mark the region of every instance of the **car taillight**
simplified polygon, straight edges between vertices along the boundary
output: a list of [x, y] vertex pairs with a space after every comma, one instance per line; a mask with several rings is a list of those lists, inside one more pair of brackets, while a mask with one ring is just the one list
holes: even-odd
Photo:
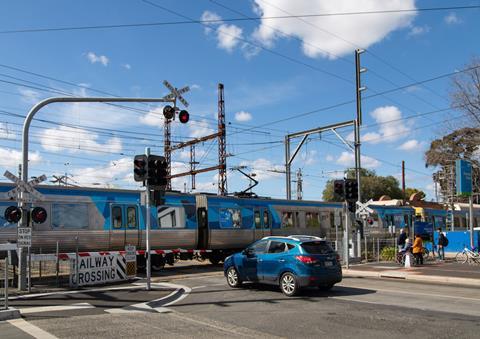
[[296, 259], [302, 262], [302, 263], [309, 264], [313, 264], [317, 262], [313, 257], [300, 255], [301, 256], [296, 256]]

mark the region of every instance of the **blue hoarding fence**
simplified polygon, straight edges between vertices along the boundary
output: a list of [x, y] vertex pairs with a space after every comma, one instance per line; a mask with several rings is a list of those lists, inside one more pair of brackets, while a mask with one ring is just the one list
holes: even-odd
[[[444, 248], [446, 253], [457, 253], [463, 250], [465, 246], [470, 247], [470, 231], [450, 231], [448, 232], [444, 232], [445, 236], [448, 238], [449, 242], [448, 246]], [[478, 249], [480, 246], [480, 231], [474, 231], [474, 244]], [[439, 233], [436, 231], [434, 234], [434, 243], [437, 244], [438, 242], [438, 237]]]

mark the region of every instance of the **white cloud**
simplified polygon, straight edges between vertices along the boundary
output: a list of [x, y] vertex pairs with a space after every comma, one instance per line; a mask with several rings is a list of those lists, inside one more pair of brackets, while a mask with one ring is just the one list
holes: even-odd
[[201, 137], [215, 133], [214, 132], [214, 131], [210, 126], [209, 122], [207, 120], [203, 120], [201, 121], [197, 121], [194, 123], [190, 123], [188, 124], [190, 129], [190, 135], [188, 136], [195, 138]]
[[[77, 185], [86, 186], [99, 185], [113, 187], [111, 186], [120, 186], [125, 183], [133, 184], [132, 164], [132, 160], [130, 157], [127, 157], [116, 160], [109, 161], [107, 165], [77, 169], [72, 170], [71, 173], [72, 178]], [[114, 185], [116, 181], [118, 184]]]
[[232, 52], [239, 42], [238, 38], [242, 38], [243, 31], [239, 26], [233, 25], [222, 24], [218, 27], [217, 31], [218, 47], [224, 49], [228, 52]]
[[306, 153], [302, 153], [301, 157], [305, 164], [306, 165], [311, 165], [315, 163], [316, 163], [317, 159], [318, 159], [316, 150], [311, 150]]
[[240, 166], [248, 166], [249, 170], [245, 173], [251, 172], [256, 174], [255, 179], [260, 181], [261, 180], [267, 180], [284, 176], [285, 169], [284, 165], [275, 164], [269, 160], [264, 158], [260, 158], [252, 161], [245, 161], [241, 162]]
[[329, 162], [334, 161], [335, 158], [331, 155], [329, 155], [331, 154], [327, 155], [325, 159]]
[[363, 141], [368, 142], [374, 143], [385, 142], [392, 142], [397, 140], [403, 137], [409, 133], [410, 129], [400, 120], [402, 117], [402, 113], [397, 107], [393, 106], [382, 106], [384, 107], [379, 107], [370, 113], [370, 114], [380, 126], [378, 132], [372, 132], [366, 133], [363, 137]]
[[[0, 166], [4, 167], [13, 168], [17, 169], [18, 164], [22, 163], [22, 152], [6, 148], [0, 148]], [[38, 152], [29, 152], [29, 164], [35, 164], [41, 162], [42, 158]]]
[[87, 59], [93, 64], [98, 63], [102, 64], [103, 66], [107, 66], [109, 63], [109, 58], [104, 55], [97, 55], [93, 52], [88, 52], [86, 55]]
[[[355, 163], [355, 158], [353, 153], [351, 152], [346, 152], [346, 151], [341, 153], [341, 154], [335, 162], [346, 167], [353, 167]], [[373, 158], [366, 156], [361, 156], [361, 166], [365, 168], [375, 168], [380, 166], [380, 162], [377, 160]]]
[[[267, 47], [272, 48], [275, 41], [285, 37], [285, 35], [276, 30], [295, 36], [303, 40], [302, 50], [309, 57], [323, 57], [333, 59], [337, 57], [350, 54], [359, 46], [365, 48], [384, 39], [391, 32], [409, 26], [417, 12], [405, 12], [403, 13], [365, 14], [361, 15], [325, 16], [312, 17], [299, 19], [295, 18], [290, 18], [278, 20], [263, 20], [259, 27], [253, 32], [253, 37]], [[315, 1], [307, 0], [292, 1], [288, 0], [276, 0], [274, 6], [260, 0], [256, 0], [254, 9], [264, 17], [311, 14], [372, 11], [401, 9], [415, 9], [415, 0], [358, 0], [354, 1], [348, 0], [319, 0]]]
[[164, 123], [163, 108], [165, 106], [157, 106], [157, 107], [151, 110], [147, 113], [139, 118], [139, 119], [141, 123], [146, 125], [160, 127], [158, 128], [163, 128]]
[[122, 151], [122, 143], [120, 139], [115, 137], [109, 139], [102, 143], [98, 142], [98, 135], [84, 129], [67, 127], [68, 126], [62, 126], [55, 128], [47, 129], [43, 131], [40, 140], [42, 147], [46, 150], [54, 152], [58, 152], [67, 151], [71, 153], [77, 153], [82, 152], [92, 154], [99, 154], [98, 151], [115, 153]]
[[419, 149], [419, 148], [423, 147], [423, 144], [420, 142], [414, 139], [407, 141], [398, 147], [399, 150], [410, 151], [416, 150], [417, 152]]
[[121, 66], [128, 70], [132, 69], [131, 68], [131, 65], [127, 63], [125, 64], [124, 64]]
[[[10, 127], [9, 127], [8, 123], [0, 123], [0, 139], [8, 139], [13, 140], [17, 139], [17, 132]], [[19, 136], [20, 136], [19, 132], [18, 135]]]
[[31, 89], [25, 88], [18, 88], [19, 93], [20, 92], [22, 100], [23, 101], [30, 104], [34, 104], [38, 103], [41, 99], [41, 94]]
[[445, 23], [449, 25], [452, 25], [461, 23], [463, 21], [455, 14], [457, 13], [452, 12], [445, 16], [444, 19]]
[[236, 113], [235, 114], [235, 120], [239, 122], [246, 122], [252, 120], [252, 116], [251, 113], [244, 111], [240, 111]]
[[413, 26], [408, 34], [410, 36], [417, 36], [422, 35], [427, 33], [432, 29], [427, 25], [423, 25], [425, 26]]
[[206, 23], [204, 32], [208, 35], [214, 31], [215, 29], [216, 33], [217, 45], [220, 49], [224, 49], [228, 52], [232, 52], [239, 43], [241, 38], [243, 38], [243, 29], [235, 25], [222, 23], [220, 20], [222, 19], [219, 15], [213, 12], [208, 11], [204, 11], [201, 17], [201, 20], [211, 20], [219, 22]]
[[189, 86], [191, 90], [200, 90], [201, 88], [201, 86], [197, 84], [193, 84]]

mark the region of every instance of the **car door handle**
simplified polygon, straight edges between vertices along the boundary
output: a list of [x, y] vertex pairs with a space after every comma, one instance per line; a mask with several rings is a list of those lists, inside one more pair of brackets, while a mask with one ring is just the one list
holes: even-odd
[[285, 259], [279, 259], [278, 261], [282, 263], [285, 262]]
[[262, 259], [258, 259], [258, 262], [262, 262], [264, 260]]

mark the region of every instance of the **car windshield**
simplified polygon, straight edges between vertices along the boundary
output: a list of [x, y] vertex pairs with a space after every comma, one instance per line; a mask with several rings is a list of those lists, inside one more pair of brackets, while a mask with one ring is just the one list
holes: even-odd
[[301, 244], [301, 246], [304, 250], [306, 252], [310, 254], [328, 254], [334, 251], [333, 250], [325, 241], [313, 241], [311, 242], [305, 242]]

